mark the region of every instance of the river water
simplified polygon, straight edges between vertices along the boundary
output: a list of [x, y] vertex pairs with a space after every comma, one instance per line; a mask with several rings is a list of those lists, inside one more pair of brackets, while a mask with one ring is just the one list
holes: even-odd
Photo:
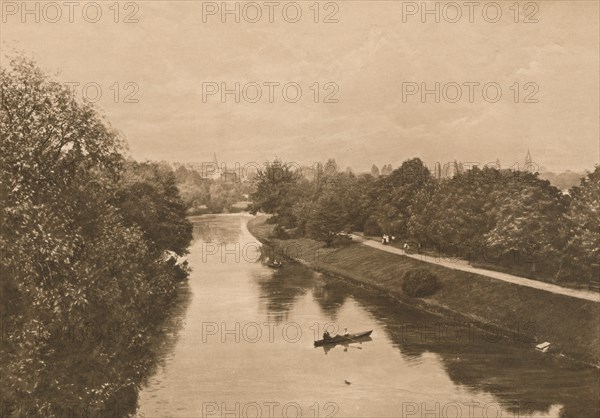
[[[301, 265], [288, 264], [282, 269], [271, 269], [258, 260], [258, 242], [247, 230], [248, 214], [194, 217], [194, 240], [188, 260], [193, 269], [189, 281], [182, 289], [180, 303], [167, 334], [168, 343], [162, 348], [160, 365], [139, 394], [138, 417], [262, 416], [347, 417], [427, 416], [542, 417], [598, 417], [598, 370], [536, 352], [518, 336], [498, 339], [493, 331], [477, 328], [467, 323], [458, 324], [390, 301], [385, 296], [312, 271]], [[321, 335], [325, 326], [353, 331], [373, 330], [371, 340], [332, 347], [314, 347], [313, 341]]]

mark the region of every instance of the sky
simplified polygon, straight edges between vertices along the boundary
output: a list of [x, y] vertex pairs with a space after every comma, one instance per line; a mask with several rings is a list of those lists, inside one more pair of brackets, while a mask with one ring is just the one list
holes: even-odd
[[[64, 2], [0, 1], [0, 38], [3, 53], [16, 49], [34, 58], [42, 68], [73, 87], [76, 95], [94, 100], [113, 126], [123, 133], [133, 158], [185, 162], [211, 161], [214, 153], [226, 165], [260, 163], [278, 158], [307, 165], [334, 157], [340, 166], [360, 171], [390, 163], [395, 167], [408, 158], [419, 156], [429, 165], [457, 160], [482, 165], [499, 159], [503, 168], [523, 164], [528, 148], [535, 163], [553, 171], [593, 169], [599, 160], [600, 131], [599, 1], [551, 1], [523, 2], [515, 9], [514, 1], [476, 2], [472, 9], [460, 2], [428, 2], [429, 15], [421, 2], [366, 0], [324, 1], [226, 2], [228, 10], [239, 8], [239, 24], [234, 13], [223, 14], [223, 2], [151, 1], [75, 3], [71, 10]], [[239, 103], [234, 93], [221, 95], [222, 87], [234, 92], [239, 83]]]

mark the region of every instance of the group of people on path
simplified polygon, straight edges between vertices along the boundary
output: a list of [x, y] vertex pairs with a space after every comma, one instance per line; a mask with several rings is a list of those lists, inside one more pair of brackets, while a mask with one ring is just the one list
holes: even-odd
[[395, 241], [396, 237], [392, 235], [393, 236], [387, 235], [389, 234], [384, 234], [382, 237], [382, 241], [381, 241], [383, 245], [386, 245], [390, 243], [390, 239], [392, 241]]
[[[383, 234], [381, 241], [382, 245], [388, 245], [396, 240], [396, 237], [392, 235], [387, 234]], [[411, 250], [413, 247], [407, 242], [406, 242], [402, 245], [402, 249], [407, 252]], [[417, 246], [420, 252], [421, 246], [421, 244], [414, 244]]]

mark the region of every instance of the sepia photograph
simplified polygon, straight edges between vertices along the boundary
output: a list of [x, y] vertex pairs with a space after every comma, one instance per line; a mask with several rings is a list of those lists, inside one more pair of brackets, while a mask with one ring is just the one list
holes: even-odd
[[0, 418], [600, 418], [600, 0], [293, 0], [0, 0]]

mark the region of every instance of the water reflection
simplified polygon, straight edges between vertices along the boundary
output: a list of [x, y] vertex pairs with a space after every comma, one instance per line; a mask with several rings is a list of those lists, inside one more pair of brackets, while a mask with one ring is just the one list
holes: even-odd
[[261, 295], [268, 313], [268, 319], [279, 324], [288, 320], [289, 313], [298, 298], [305, 295], [315, 285], [314, 280], [314, 275], [311, 271], [296, 264], [290, 264], [282, 269], [278, 269], [270, 271], [258, 271], [254, 272], [254, 278], [259, 287]]
[[[268, 301], [266, 305], [271, 312], [291, 311], [299, 295], [305, 294], [310, 290], [313, 297], [328, 320], [335, 322], [339, 311], [350, 297], [377, 320], [392, 344], [396, 347], [407, 362], [418, 366], [420, 358], [427, 353], [435, 353], [440, 359], [448, 376], [455, 384], [467, 388], [475, 394], [482, 391], [492, 393], [508, 412], [516, 416], [534, 416], [556, 413], [561, 417], [598, 417], [600, 413], [600, 375], [598, 370], [563, 359], [547, 356], [532, 350], [532, 345], [500, 337], [490, 331], [475, 327], [474, 323], [457, 323], [393, 302], [381, 295], [350, 285], [343, 281], [313, 272], [300, 265], [294, 265], [261, 278], [260, 284], [261, 297]], [[322, 348], [326, 354], [337, 346], [330, 345]], [[363, 347], [350, 348], [353, 344], [341, 344], [346, 351]], [[558, 413], [556, 405], [563, 405]]]
[[[139, 416], [200, 416], [206, 405], [242, 405], [249, 402], [296, 402], [302, 406], [302, 416], [315, 416], [310, 406], [322, 405], [336, 405], [336, 416], [399, 416], [413, 410], [413, 417], [426, 413], [421, 408], [443, 408], [456, 401], [462, 406], [470, 402], [495, 406], [484, 413], [488, 416], [541, 416], [584, 417], [598, 416], [599, 375], [597, 370], [532, 351], [531, 345], [504, 339], [493, 341], [467, 323], [461, 335], [436, 331], [439, 324], [448, 325], [452, 321], [391, 302], [385, 296], [312, 271], [300, 265], [288, 263], [282, 269], [271, 269], [262, 265], [260, 259], [236, 262], [233, 256], [221, 258], [219, 254], [207, 258], [203, 252], [207, 243], [248, 245], [254, 241], [245, 228], [246, 216], [214, 216], [195, 219], [195, 240], [189, 260], [193, 270], [186, 304], [179, 313], [179, 321], [155, 352], [156, 374], [148, 380], [140, 398]], [[312, 326], [331, 322], [354, 331], [374, 329], [371, 341], [314, 348], [313, 343], [323, 331]], [[263, 338], [256, 342], [236, 341], [222, 334], [206, 336], [203, 332], [206, 321], [225, 327], [227, 332], [250, 323], [276, 323], [274, 340]], [[287, 324], [296, 324], [303, 332], [299, 340], [281, 339], [281, 329]], [[469, 416], [469, 411], [462, 408], [461, 416]]]
[[336, 322], [338, 312], [344, 304], [350, 295], [348, 287], [335, 280], [317, 280], [312, 290], [316, 301], [324, 315], [326, 315], [331, 321]]
[[243, 215], [204, 215], [200, 216], [195, 216], [190, 218], [193, 224], [193, 234], [194, 242], [200, 240], [205, 243], [226, 244], [233, 244], [241, 242], [239, 239], [242, 232], [242, 226], [246, 224]]
[[[138, 392], [165, 362], [165, 356], [171, 353], [178, 340], [178, 334], [183, 325], [181, 321], [191, 296], [187, 282], [179, 285], [177, 298], [172, 305], [164, 306], [160, 318], [148, 317], [144, 324], [144, 331], [130, 328], [132, 323], [125, 317], [118, 323], [107, 323], [100, 315], [87, 323], [45, 324], [35, 331], [39, 336], [33, 349], [35, 357], [30, 362], [30, 367], [22, 367], [16, 371], [12, 370], [20, 353], [12, 352], [12, 336], [4, 333], [0, 369], [2, 377], [2, 417], [123, 417], [132, 416], [138, 408]], [[132, 342], [129, 335], [140, 332], [138, 341]], [[43, 365], [42, 373], [38, 373], [36, 365]], [[49, 335], [42, 334], [42, 330], [51, 331]], [[105, 354], [98, 354], [101, 345]], [[15, 338], [20, 338], [19, 334], [14, 334]]]

